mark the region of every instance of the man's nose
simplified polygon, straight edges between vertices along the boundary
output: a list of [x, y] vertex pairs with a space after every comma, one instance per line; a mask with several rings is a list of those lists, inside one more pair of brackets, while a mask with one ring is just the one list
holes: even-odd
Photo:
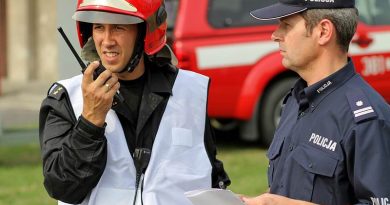
[[281, 33], [279, 28], [277, 29], [273, 32], [271, 36], [271, 40], [277, 42], [281, 41], [282, 37]]
[[106, 30], [108, 31], [105, 31], [104, 35], [103, 44], [105, 46], [110, 46], [116, 43], [115, 42], [113, 39], [113, 36], [111, 31], [110, 30]]

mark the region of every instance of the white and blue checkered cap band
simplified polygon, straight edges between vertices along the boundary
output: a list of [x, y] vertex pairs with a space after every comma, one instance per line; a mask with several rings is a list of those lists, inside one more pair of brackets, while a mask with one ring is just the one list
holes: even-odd
[[302, 6], [307, 8], [308, 9], [316, 9], [314, 8], [323, 9], [342, 8], [353, 8], [355, 5], [355, 0], [279, 0], [280, 3], [285, 4], [298, 6]]

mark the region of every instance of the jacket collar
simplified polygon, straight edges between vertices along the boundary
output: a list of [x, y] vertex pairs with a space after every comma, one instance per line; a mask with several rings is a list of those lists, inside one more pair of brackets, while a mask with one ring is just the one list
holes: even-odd
[[170, 73], [164, 73], [167, 72], [177, 73], [177, 69], [169, 65], [163, 66], [165, 67], [160, 67], [153, 63], [148, 61], [145, 61], [145, 65], [146, 71], [145, 69], [146, 78], [146, 82], [145, 86], [148, 87], [149, 91], [153, 93], [160, 94], [167, 94], [172, 95], [172, 91], [173, 85], [175, 78], [172, 79], [171, 75], [168, 74]]
[[341, 69], [327, 77], [312, 85], [308, 87], [306, 83], [303, 79], [299, 79], [295, 85], [293, 94], [297, 101], [299, 105], [301, 112], [310, 106], [310, 110], [313, 111], [327, 95], [331, 93], [345, 83], [349, 79], [356, 74], [352, 60], [348, 57], [348, 63]]
[[172, 93], [172, 88], [178, 72], [178, 69], [169, 64], [168, 64], [163, 67], [156, 65], [146, 61], [145, 72], [147, 79], [144, 89], [138, 117], [138, 121], [136, 129], [136, 134], [137, 138], [145, 125], [147, 121], [157, 107], [163, 100], [164, 98], [168, 98]]

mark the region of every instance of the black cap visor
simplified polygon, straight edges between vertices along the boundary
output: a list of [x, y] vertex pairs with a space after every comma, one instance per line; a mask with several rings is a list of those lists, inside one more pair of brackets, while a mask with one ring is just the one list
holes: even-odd
[[250, 12], [251, 15], [255, 18], [261, 20], [272, 20], [281, 18], [285, 17], [302, 12], [308, 9], [306, 8], [308, 7], [302, 6], [291, 5], [287, 4], [277, 3], [270, 6], [266, 7]]

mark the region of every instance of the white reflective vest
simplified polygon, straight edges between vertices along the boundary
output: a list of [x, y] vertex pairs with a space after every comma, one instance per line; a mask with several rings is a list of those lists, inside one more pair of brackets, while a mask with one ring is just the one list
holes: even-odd
[[[211, 188], [211, 175], [212, 167], [205, 148], [204, 141], [205, 126], [208, 86], [208, 77], [188, 71], [179, 70], [178, 74], [173, 87], [172, 94], [169, 99], [164, 113], [153, 145], [151, 159], [144, 176], [142, 199], [144, 205], [191, 205], [190, 201], [184, 197], [184, 192], [196, 189]], [[136, 173], [134, 164], [128, 148], [121, 124], [115, 112], [111, 110], [107, 113], [105, 135], [107, 139], [107, 163], [102, 176], [96, 186], [81, 204], [86, 205], [132, 205], [135, 191], [135, 185]], [[76, 117], [81, 115], [83, 104], [81, 86], [82, 74], [59, 82], [67, 89]], [[137, 204], [141, 204], [138, 196]], [[57, 204], [67, 204], [60, 201]]]

